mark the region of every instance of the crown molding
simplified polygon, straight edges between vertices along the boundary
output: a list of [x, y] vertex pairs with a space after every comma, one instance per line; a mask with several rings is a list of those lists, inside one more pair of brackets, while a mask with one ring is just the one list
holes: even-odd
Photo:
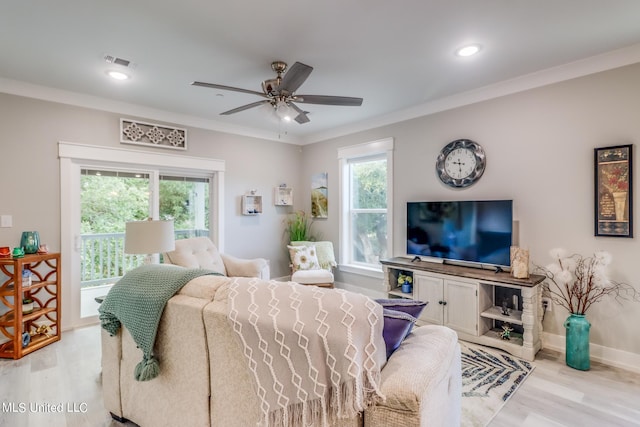
[[631, 46], [525, 75], [432, 101], [424, 104], [348, 125], [332, 129], [328, 131], [315, 133], [302, 139], [303, 145], [327, 140], [428, 115], [528, 90], [633, 64], [640, 62], [640, 43]]
[[640, 43], [631, 46], [514, 78], [405, 109], [366, 120], [301, 137], [228, 124], [213, 120], [200, 118], [113, 100], [37, 85], [15, 80], [0, 78], [0, 92], [37, 99], [149, 119], [232, 134], [299, 145], [304, 145], [323, 141], [444, 111], [584, 76], [640, 62]]
[[300, 144], [298, 140], [288, 135], [282, 135], [277, 132], [270, 132], [257, 129], [233, 125], [212, 120], [155, 109], [138, 105], [75, 92], [67, 91], [10, 79], [0, 78], [0, 92], [20, 96], [92, 109], [125, 115], [150, 119], [184, 126], [188, 126], [231, 134], [294, 144]]

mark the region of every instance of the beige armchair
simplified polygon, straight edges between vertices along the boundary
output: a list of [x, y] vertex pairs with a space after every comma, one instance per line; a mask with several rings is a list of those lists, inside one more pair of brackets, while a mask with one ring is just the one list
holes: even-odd
[[175, 250], [163, 254], [164, 263], [177, 265], [189, 268], [201, 268], [213, 270], [229, 277], [256, 277], [265, 280], [270, 280], [270, 268], [268, 260], [262, 258], [250, 259], [242, 259], [220, 253], [218, 249], [208, 237], [197, 237], [193, 238], [175, 240]]
[[302, 284], [333, 288], [334, 283], [333, 268], [337, 266], [335, 259], [333, 246], [331, 241], [294, 241], [288, 246], [291, 262], [292, 273], [291, 277], [291, 281]]

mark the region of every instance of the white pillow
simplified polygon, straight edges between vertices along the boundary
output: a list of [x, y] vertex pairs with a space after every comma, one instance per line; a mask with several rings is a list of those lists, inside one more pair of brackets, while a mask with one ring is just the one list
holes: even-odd
[[294, 246], [288, 245], [291, 261], [293, 268], [293, 272], [300, 270], [312, 270], [320, 268], [316, 252], [315, 245], [307, 246]]
[[315, 245], [316, 249], [316, 253], [320, 267], [320, 268], [325, 269], [331, 272], [333, 268], [337, 266], [333, 249], [332, 241], [318, 241], [314, 242], [308, 241], [295, 241], [290, 244], [296, 246], [310, 246]]

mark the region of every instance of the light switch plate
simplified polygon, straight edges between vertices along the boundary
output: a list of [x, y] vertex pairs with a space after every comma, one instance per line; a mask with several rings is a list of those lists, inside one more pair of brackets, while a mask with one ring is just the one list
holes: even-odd
[[12, 226], [12, 216], [10, 215], [0, 215], [0, 227], [5, 228], [13, 227]]

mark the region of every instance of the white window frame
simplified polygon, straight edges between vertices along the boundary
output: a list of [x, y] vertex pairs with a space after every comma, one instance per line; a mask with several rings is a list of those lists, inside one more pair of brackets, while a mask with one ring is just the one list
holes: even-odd
[[378, 278], [382, 278], [382, 269], [381, 265], [375, 267], [367, 266], [353, 262], [351, 258], [352, 251], [351, 232], [351, 180], [349, 174], [349, 164], [352, 160], [368, 158], [376, 156], [386, 156], [387, 166], [387, 252], [391, 257], [393, 244], [393, 156], [394, 140], [392, 137], [361, 144], [344, 147], [338, 149], [340, 191], [339, 200], [339, 210], [340, 214], [339, 225], [339, 240], [340, 270], [347, 272]]
[[[78, 278], [80, 277], [80, 264], [78, 255], [80, 238], [79, 230], [80, 218], [80, 172], [83, 167], [121, 167], [153, 171], [154, 191], [158, 192], [158, 172], [167, 173], [206, 175], [210, 177], [210, 194], [211, 212], [215, 212], [214, 221], [209, 224], [211, 239], [221, 252], [224, 252], [224, 192], [225, 160], [220, 160], [151, 152], [111, 147], [97, 146], [59, 141], [58, 146], [58, 154], [60, 161], [61, 251], [62, 283], [67, 285], [62, 287], [62, 311], [67, 314], [62, 317], [62, 330], [65, 330], [94, 323], [97, 318], [88, 317], [80, 318], [80, 286]], [[152, 217], [157, 218], [158, 213], [155, 209]]]

